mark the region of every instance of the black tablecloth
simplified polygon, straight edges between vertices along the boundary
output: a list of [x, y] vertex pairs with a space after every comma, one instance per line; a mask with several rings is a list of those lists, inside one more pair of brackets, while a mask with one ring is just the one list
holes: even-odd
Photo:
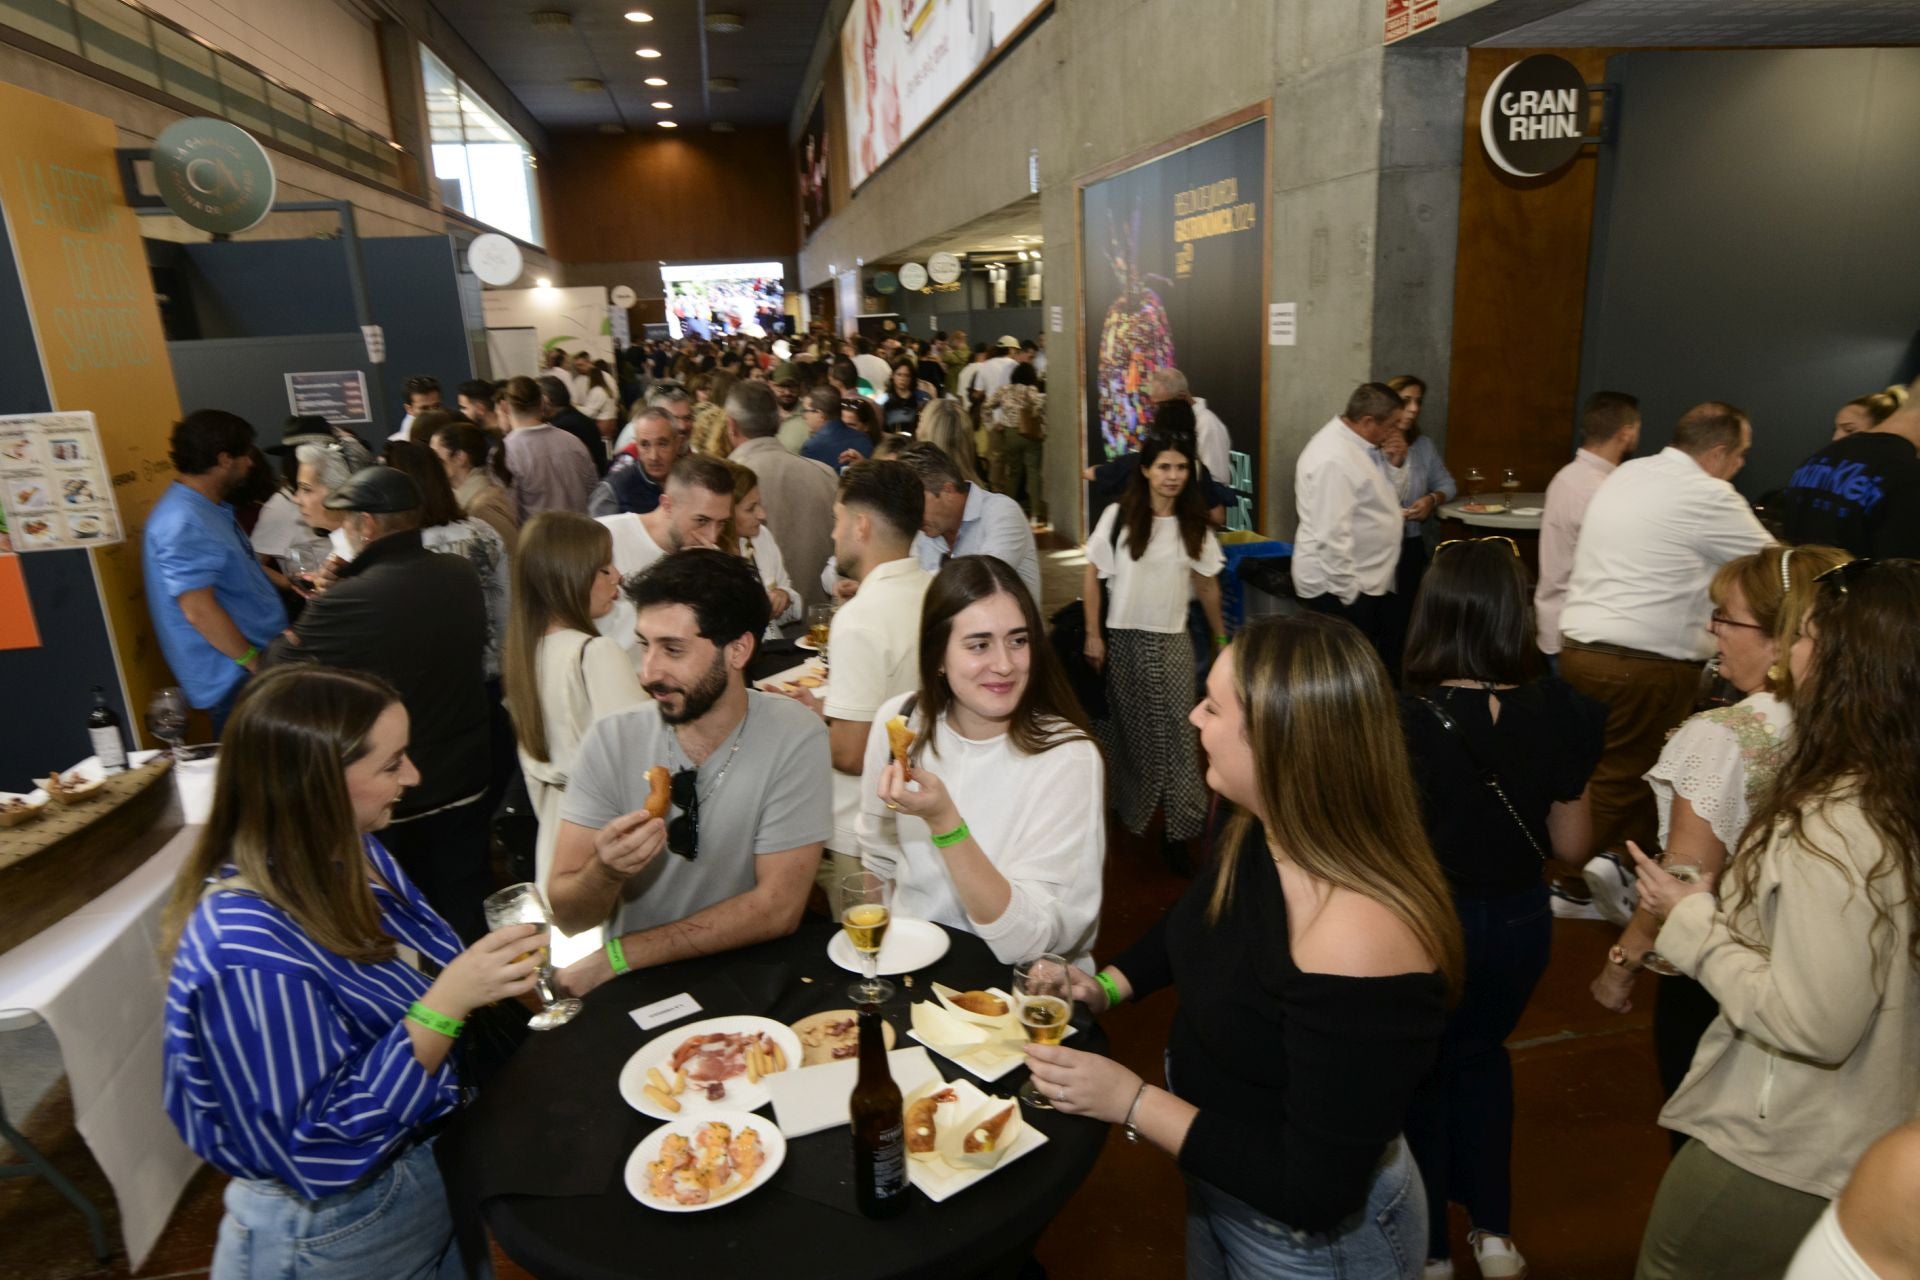
[[[995, 1273], [1019, 1258], [1083, 1180], [1108, 1136], [1108, 1127], [1090, 1120], [1026, 1110], [1026, 1120], [1048, 1135], [1049, 1143], [940, 1205], [911, 1190], [908, 1209], [889, 1221], [871, 1221], [854, 1212], [849, 1131], [844, 1126], [789, 1141], [786, 1161], [767, 1186], [730, 1205], [698, 1214], [665, 1214], [636, 1203], [624, 1186], [623, 1168], [632, 1149], [660, 1122], [628, 1108], [618, 1092], [618, 1074], [634, 1050], [672, 1027], [641, 1031], [628, 1011], [686, 991], [703, 1006], [690, 1020], [751, 1012], [789, 1023], [820, 1010], [850, 1007], [845, 988], [852, 978], [825, 955], [836, 926], [810, 915], [794, 936], [744, 950], [625, 975], [590, 994], [582, 1013], [566, 1027], [534, 1035], [442, 1136], [437, 1150], [457, 1212], [478, 1205], [505, 1253], [543, 1280], [687, 1274], [777, 1280], [971, 1276]], [[950, 930], [947, 956], [914, 977], [882, 1011], [906, 1048], [909, 1002], [930, 998], [934, 980], [959, 988], [1008, 985], [1009, 971], [975, 935]], [[1074, 1047], [1105, 1052], [1107, 1039], [1081, 1012]], [[1006, 1096], [1027, 1078], [1018, 1069], [984, 1089]], [[964, 1074], [954, 1063], [929, 1054], [948, 1079]]]

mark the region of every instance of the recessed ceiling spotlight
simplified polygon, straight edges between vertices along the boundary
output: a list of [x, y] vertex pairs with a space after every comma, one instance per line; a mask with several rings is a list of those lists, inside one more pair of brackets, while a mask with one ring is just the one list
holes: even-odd
[[645, 79], [644, 84], [651, 87], [664, 87], [668, 85], [668, 81], [664, 78], [660, 77], [649, 77]]
[[671, 129], [677, 127], [677, 122], [670, 120], [662, 120], [658, 122], [659, 127]]
[[647, 12], [639, 10], [633, 10], [625, 13], [625, 19], [630, 22], [637, 23], [645, 23], [653, 21], [653, 15]]
[[659, 50], [650, 47], [636, 49], [636, 55], [642, 58], [649, 59], [658, 58], [662, 56]]
[[536, 278], [536, 286], [543, 289], [552, 288], [552, 282], [550, 278], [545, 276]]
[[722, 12], [709, 14], [705, 20], [706, 31], [717, 34], [735, 34], [744, 30], [744, 20], [739, 14]]
[[654, 101], [650, 104], [653, 109], [670, 110], [674, 106], [671, 102], [663, 100]]

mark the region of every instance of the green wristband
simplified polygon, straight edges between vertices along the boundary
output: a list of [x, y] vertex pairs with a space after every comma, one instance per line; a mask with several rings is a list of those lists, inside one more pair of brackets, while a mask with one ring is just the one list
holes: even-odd
[[606, 941], [605, 950], [612, 972], [617, 976], [629, 973], [629, 965], [619, 936], [611, 936]]
[[1116, 1007], [1123, 1002], [1123, 997], [1118, 985], [1109, 974], [1102, 970], [1094, 975], [1096, 981], [1106, 993], [1109, 1000], [1109, 1009]]
[[958, 843], [968, 837], [970, 833], [967, 824], [963, 821], [960, 825], [951, 831], [944, 834], [933, 834], [931, 838], [935, 846], [941, 848], [946, 848]]
[[414, 1002], [409, 1008], [405, 1016], [410, 1021], [450, 1038], [456, 1038], [464, 1028], [464, 1021], [437, 1012], [418, 1002]]
[[243, 654], [231, 660], [239, 667], [244, 668], [259, 656], [260, 651], [257, 645], [252, 645]]

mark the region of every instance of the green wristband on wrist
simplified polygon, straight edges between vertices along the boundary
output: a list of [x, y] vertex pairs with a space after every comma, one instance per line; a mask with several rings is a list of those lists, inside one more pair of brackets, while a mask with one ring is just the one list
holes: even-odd
[[629, 973], [629, 966], [620, 937], [611, 935], [606, 941], [605, 950], [612, 972], [617, 976]]
[[258, 645], [252, 645], [241, 655], [231, 660], [238, 666], [244, 669], [259, 656], [260, 652]]
[[934, 833], [931, 837], [932, 841], [936, 847], [946, 848], [958, 843], [968, 837], [970, 833], [967, 824], [963, 821], [960, 825], [951, 831], [944, 834]]
[[1103, 970], [1098, 972], [1094, 976], [1096, 981], [1107, 994], [1110, 1009], [1123, 1003], [1123, 997], [1118, 985], [1110, 975]]
[[449, 1038], [456, 1038], [464, 1028], [464, 1021], [439, 1013], [416, 1001], [407, 1010], [406, 1019]]

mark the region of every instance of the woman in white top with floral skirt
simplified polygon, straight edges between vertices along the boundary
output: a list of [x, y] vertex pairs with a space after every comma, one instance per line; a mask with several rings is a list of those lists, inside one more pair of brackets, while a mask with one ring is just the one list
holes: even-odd
[[[1015, 570], [996, 557], [969, 554], [949, 561], [927, 589], [920, 626], [920, 688], [884, 702], [874, 719], [865, 757], [856, 834], [865, 867], [895, 882], [893, 908], [899, 916], [931, 920], [981, 936], [999, 960], [1013, 965], [1050, 951], [1089, 966], [1102, 901], [1104, 848], [1104, 771], [1101, 756], [1045, 635], [1038, 609]], [[891, 753], [887, 722], [904, 714], [915, 736], [906, 777]]]
[[[1199, 596], [1217, 652], [1226, 642], [1217, 577], [1225, 559], [1208, 522], [1206, 503], [1194, 474], [1195, 442], [1191, 434], [1149, 431], [1121, 500], [1103, 512], [1084, 548], [1087, 561], [1082, 598], [1086, 613], [1085, 657], [1093, 667], [1105, 672], [1112, 716], [1107, 737], [1121, 820], [1130, 832], [1143, 834], [1157, 810], [1165, 808], [1163, 838], [1169, 847], [1201, 834], [1209, 805], [1198, 762], [1197, 738], [1186, 717], [1196, 700], [1195, 659], [1187, 628], [1189, 599]], [[1102, 580], [1111, 584], [1111, 599], [1103, 619]], [[1170, 862], [1183, 862], [1170, 848]]]
[[[1829, 547], [1774, 547], [1726, 563], [1710, 586], [1719, 672], [1747, 697], [1736, 704], [1697, 713], [1675, 730], [1646, 779], [1654, 791], [1665, 861], [1698, 866], [1708, 882], [1717, 881], [1748, 822], [1753, 802], [1771, 783], [1788, 751], [1792, 722], [1792, 678], [1786, 661], [1814, 595], [1814, 578], [1851, 558], [1845, 552]], [[1671, 1097], [1686, 1074], [1702, 1035], [1718, 1013], [1718, 1005], [1699, 982], [1672, 974], [1661, 983], [1653, 1021], [1656, 1055], [1665, 1095]], [[1595, 998], [1607, 1008], [1626, 1013], [1635, 976], [1653, 947], [1659, 923], [1643, 909], [1637, 910], [1592, 987]], [[1685, 1135], [1674, 1134], [1676, 1148]]]

